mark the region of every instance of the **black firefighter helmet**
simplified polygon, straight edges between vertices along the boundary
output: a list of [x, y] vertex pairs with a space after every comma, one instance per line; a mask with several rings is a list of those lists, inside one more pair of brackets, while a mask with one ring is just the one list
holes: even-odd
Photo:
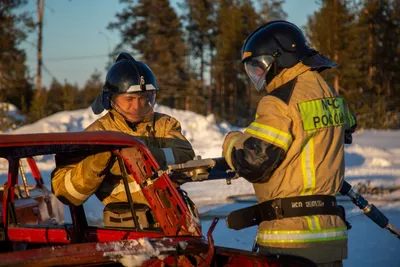
[[242, 61], [245, 65], [246, 72], [256, 86], [257, 91], [262, 91], [265, 86], [277, 75], [285, 68], [290, 68], [300, 62], [321, 72], [323, 69], [337, 67], [337, 64], [311, 47], [303, 33], [297, 26], [289, 22], [281, 20], [269, 22], [259, 27], [251, 33], [245, 41], [242, 50]]
[[144, 63], [136, 60], [127, 52], [120, 53], [115, 62], [108, 71], [106, 76], [106, 80], [100, 93], [96, 98], [92, 105], [92, 109], [95, 114], [99, 114], [105, 110], [110, 110], [112, 107], [111, 99], [114, 94], [134, 93], [145, 92], [152, 92], [151, 97], [150, 104], [154, 106], [155, 102], [155, 93], [158, 89], [155, 76], [151, 69]]

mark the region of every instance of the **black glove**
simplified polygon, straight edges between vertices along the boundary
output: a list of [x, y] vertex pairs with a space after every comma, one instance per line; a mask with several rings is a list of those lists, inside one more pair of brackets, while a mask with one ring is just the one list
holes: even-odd
[[344, 143], [347, 144], [352, 144], [352, 135], [355, 131], [357, 127], [357, 121], [355, 116], [354, 115], [350, 115], [353, 116], [354, 122], [355, 122], [353, 126], [351, 128], [347, 129], [345, 129]]
[[352, 144], [352, 133], [351, 133], [347, 131], [345, 131], [344, 142], [346, 144]]

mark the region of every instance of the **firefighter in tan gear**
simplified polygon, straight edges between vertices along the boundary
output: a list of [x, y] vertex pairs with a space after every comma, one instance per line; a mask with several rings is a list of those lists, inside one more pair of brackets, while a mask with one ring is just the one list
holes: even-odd
[[[182, 134], [180, 123], [173, 117], [152, 111], [155, 104], [157, 87], [155, 75], [146, 64], [135, 60], [129, 53], [121, 53], [106, 75], [106, 81], [101, 92], [92, 105], [93, 112], [100, 115], [105, 109], [109, 112], [87, 127], [84, 131], [99, 131], [103, 130], [118, 131], [137, 137], [146, 144], [160, 165], [165, 166], [171, 164], [183, 163], [194, 158], [194, 152], [190, 143]], [[52, 188], [55, 195], [66, 205], [81, 205], [94, 193], [106, 206], [104, 210], [104, 220], [106, 226], [131, 226], [133, 221], [129, 208], [118, 162], [111, 152], [102, 152], [76, 161], [60, 156], [56, 157], [56, 168], [52, 174]], [[128, 180], [133, 201], [137, 203], [134, 207], [144, 207], [148, 213], [148, 203], [134, 179], [130, 174]], [[140, 224], [149, 225], [145, 220], [139, 216]], [[149, 214], [141, 214], [145, 217]]]
[[[259, 226], [256, 238], [259, 253], [293, 254], [311, 259], [321, 266], [342, 266], [342, 260], [347, 258], [347, 225], [342, 207], [336, 205], [335, 195], [339, 193], [344, 177], [344, 152], [345, 136], [350, 140], [356, 126], [355, 119], [348, 111], [343, 99], [319, 74], [321, 70], [337, 67], [335, 63], [309, 46], [305, 37], [298, 27], [286, 21], [272, 21], [256, 29], [246, 40], [243, 46], [242, 57], [246, 71], [259, 92], [266, 89], [267, 93], [258, 104], [255, 119], [243, 133], [235, 131], [228, 134], [225, 138], [223, 146], [223, 153], [229, 165], [241, 176], [253, 184], [258, 202], [259, 214]], [[247, 219], [253, 219], [250, 213]]]

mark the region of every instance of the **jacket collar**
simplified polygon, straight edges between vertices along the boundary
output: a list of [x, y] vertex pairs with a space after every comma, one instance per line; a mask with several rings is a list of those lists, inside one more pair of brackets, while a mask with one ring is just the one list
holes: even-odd
[[291, 80], [305, 72], [309, 70], [312, 67], [307, 66], [300, 62], [294, 66], [290, 68], [283, 69], [276, 77], [274, 77], [272, 81], [267, 85], [266, 90], [269, 94], [270, 93], [277, 88]]
[[[110, 115], [118, 126], [119, 129], [121, 127], [124, 132], [128, 132], [133, 131], [131, 127], [130, 128], [124, 117], [119, 113], [115, 110], [113, 109], [109, 111]], [[146, 115], [144, 119], [141, 121], [137, 123], [139, 129], [140, 126], [140, 129], [147, 129], [148, 125], [153, 129], [154, 112], [153, 110], [150, 114]]]

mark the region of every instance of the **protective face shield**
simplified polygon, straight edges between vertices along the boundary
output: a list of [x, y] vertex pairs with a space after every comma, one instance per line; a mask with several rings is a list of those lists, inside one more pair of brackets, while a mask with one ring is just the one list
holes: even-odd
[[111, 106], [127, 120], [131, 122], [137, 122], [141, 121], [149, 114], [153, 111], [154, 106], [156, 102], [156, 90], [151, 90], [147, 91], [121, 94], [117, 94], [113, 95], [111, 102]]
[[260, 92], [264, 90], [267, 85], [266, 82], [266, 76], [271, 67], [273, 62], [274, 62], [274, 57], [267, 55], [263, 55], [256, 57], [250, 58], [244, 62], [245, 71], [251, 80], [255, 85], [257, 91]]

